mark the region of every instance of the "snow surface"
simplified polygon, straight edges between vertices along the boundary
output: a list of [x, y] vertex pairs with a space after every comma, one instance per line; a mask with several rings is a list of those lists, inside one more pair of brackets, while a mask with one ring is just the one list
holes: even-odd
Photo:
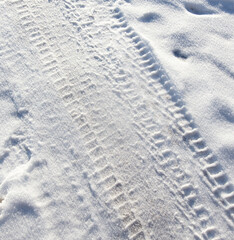
[[232, 240], [234, 224], [234, 191], [233, 187], [234, 173], [234, 80], [233, 58], [234, 54], [234, 0], [226, 0], [173, 1], [165, 0], [48, 0], [1, 0], [0, 5], [0, 160], [0, 239], [22, 240], [27, 239], [55, 240], [64, 239], [108, 239], [154, 240], [185, 239], [215, 239]]
[[234, 176], [234, 166], [232, 162], [234, 154], [234, 129], [233, 125], [234, 121], [234, 107], [233, 103], [234, 95], [234, 69], [233, 65], [234, 47], [233, 41], [234, 37], [234, 20], [233, 16], [234, 10], [234, 1], [203, 0], [189, 1], [178, 0], [176, 1], [132, 0], [122, 8], [129, 23], [135, 30], [141, 34], [154, 50], [155, 54], [163, 65], [166, 71], [177, 88], [185, 102], [189, 110], [202, 132], [202, 134], [225, 166], [230, 175]]

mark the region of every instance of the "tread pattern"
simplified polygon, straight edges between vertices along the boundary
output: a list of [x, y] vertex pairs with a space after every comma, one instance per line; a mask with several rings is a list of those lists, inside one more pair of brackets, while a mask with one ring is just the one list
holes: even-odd
[[[36, 47], [38, 52], [36, 53], [41, 61], [42, 69], [42, 73], [53, 78], [59, 74], [57, 70], [58, 68], [58, 64], [56, 59], [59, 59], [59, 50], [54, 47], [55, 53], [52, 53], [51, 48], [54, 39], [50, 39], [50, 45], [44, 35], [49, 34], [39, 28], [36, 21], [36, 16], [40, 16], [38, 10], [36, 6], [32, 7], [33, 11], [31, 11], [30, 7], [27, 3], [22, 0], [16, 1], [9, 1], [9, 5], [16, 8], [17, 12], [19, 16], [20, 23], [24, 30], [28, 35], [29, 43]], [[89, 239], [91, 238], [99, 240], [101, 239], [100, 234], [99, 227], [90, 213], [88, 209], [90, 208], [89, 204], [83, 200], [82, 193], [77, 190], [77, 196], [79, 196], [79, 210], [81, 222], [79, 227], [85, 230], [82, 233], [84, 238]], [[48, 229], [53, 229], [52, 223], [48, 222], [47, 225]], [[55, 213], [60, 215], [62, 220], [62, 212], [58, 209]], [[53, 208], [53, 201], [47, 206]], [[45, 202], [47, 202], [46, 195], [41, 197], [43, 197]], [[66, 96], [64, 98], [66, 102], [70, 98]], [[49, 103], [45, 103], [45, 109], [48, 104]], [[54, 212], [49, 213], [53, 216]], [[41, 184], [47, 184], [45, 182]], [[87, 219], [91, 219], [88, 222]]]
[[[97, 110], [96, 107], [94, 111], [88, 112], [92, 115], [92, 119], [88, 113], [81, 109], [79, 102], [83, 103], [86, 109], [90, 109], [89, 103], [86, 106], [87, 99], [96, 95], [96, 86], [89, 78], [80, 84], [84, 87], [78, 90], [74, 87], [72, 88], [70, 83], [63, 72], [61, 66], [64, 62], [59, 63], [57, 59], [61, 56], [61, 52], [58, 46], [48, 43], [53, 36], [48, 35], [51, 33], [42, 32], [37, 26], [35, 14], [30, 12], [27, 5], [22, 2], [14, 2], [14, 4], [20, 4], [17, 6], [23, 28], [29, 33], [29, 41], [37, 48], [43, 67], [42, 72], [54, 80], [54, 86], [61, 96], [72, 118], [74, 123], [82, 137], [89, 157], [92, 161], [95, 167], [95, 171], [91, 179], [92, 184], [90, 188], [94, 196], [98, 193], [99, 198], [100, 197], [104, 196], [106, 204], [108, 205], [118, 213], [118, 218], [116, 221], [123, 226], [123, 233], [121, 235], [127, 235], [129, 239], [145, 239], [145, 235], [143, 231], [143, 227], [140, 221], [135, 216], [131, 208], [131, 204], [124, 192], [122, 184], [119, 182], [114, 174], [114, 169], [108, 162], [99, 141], [101, 133], [105, 131], [104, 126], [94, 126], [89, 123], [94, 123], [96, 117], [98, 118], [103, 109]], [[93, 128], [99, 128], [98, 132], [96, 133]], [[96, 186], [96, 190], [91, 189]], [[70, 79], [71, 82], [76, 80]], [[90, 225], [90, 229], [94, 228]], [[53, 41], [56, 41], [55, 36]]]
[[[150, 163], [154, 166], [155, 174], [160, 177], [175, 198], [176, 206], [183, 216], [190, 223], [191, 231], [195, 239], [223, 239], [222, 235], [214, 225], [212, 215], [209, 209], [203, 204], [198, 187], [190, 174], [186, 172], [182, 166], [184, 162], [172, 147], [164, 128], [157, 117], [166, 121], [176, 135], [175, 141], [186, 145], [193, 155], [192, 160], [199, 160], [198, 166], [202, 174], [202, 181], [206, 183], [212, 195], [212, 199], [216, 200], [219, 205], [223, 207], [228, 225], [233, 226], [234, 203], [233, 187], [217, 159], [206, 145], [190, 115], [162, 67], [154, 55], [152, 50], [128, 24], [121, 10], [112, 1], [108, 1], [97, 7], [97, 1], [62, 1], [53, 1], [54, 6], [61, 11], [65, 19], [70, 25], [70, 29], [80, 57], [84, 59], [81, 67], [78, 60], [74, 65], [78, 64], [79, 72], [79, 77], [68, 72], [73, 67], [72, 58], [64, 57], [63, 49], [67, 50], [70, 43], [70, 38], [54, 32], [47, 26], [50, 24], [37, 24], [46, 20], [41, 19], [39, 3], [37, 7], [31, 8], [22, 0], [10, 1], [10, 5], [16, 7], [22, 27], [28, 36], [30, 42], [35, 48], [43, 66], [42, 73], [53, 81], [54, 86], [62, 99], [84, 144], [87, 157], [94, 167], [94, 174], [88, 168], [84, 172], [84, 176], [89, 179], [89, 188], [94, 198], [98, 198], [102, 206], [99, 215], [109, 220], [108, 227], [114, 239], [150, 239], [144, 222], [131, 201], [124, 182], [120, 178], [116, 169], [118, 159], [115, 151], [110, 155], [111, 150], [118, 142], [119, 150], [126, 141], [124, 129], [120, 129], [111, 111], [112, 106], [103, 101], [103, 96], [124, 105], [121, 111], [129, 114], [129, 118], [123, 116], [123, 119], [135, 119], [128, 126], [137, 134], [137, 140], [147, 154]], [[97, 17], [101, 19], [100, 24], [110, 38], [114, 35], [123, 48], [125, 55], [124, 60], [119, 59], [115, 49], [108, 48], [101, 55], [97, 50], [102, 48], [102, 43], [99, 39], [102, 33], [93, 26]], [[122, 68], [125, 59], [134, 59], [131, 66], [137, 70], [136, 75]], [[100, 73], [93, 73], [91, 64], [85, 54], [90, 54], [97, 62], [97, 67], [101, 69]], [[145, 91], [153, 98], [151, 107], [140, 92]], [[140, 87], [135, 82], [135, 76], [141, 80]], [[111, 23], [105, 27], [105, 18], [109, 19]], [[94, 238], [98, 239], [97, 231], [89, 231], [94, 232]], [[53, 21], [50, 25], [57, 26], [60, 24]], [[108, 89], [111, 93], [106, 93], [101, 89]], [[97, 225], [89, 227], [99, 229]], [[93, 12], [104, 12], [99, 15]], [[155, 240], [154, 233], [150, 237]], [[112, 69], [118, 66], [120, 70]], [[135, 140], [129, 140], [133, 145]], [[116, 231], [113, 226], [119, 226]], [[187, 159], [191, 160], [190, 154]], [[85, 46], [81, 44], [85, 41]], [[86, 8], [87, 3], [90, 7]]]
[[[234, 193], [233, 186], [217, 159], [208, 147], [199, 132], [195, 124], [175, 89], [172, 85], [169, 78], [161, 68], [158, 61], [153, 54], [151, 48], [145, 43], [141, 39], [138, 35], [128, 24], [119, 8], [114, 8], [113, 12], [113, 16], [117, 21], [117, 23], [113, 25], [113, 28], [118, 28], [124, 36], [129, 38], [130, 42], [129, 45], [132, 45], [134, 49], [138, 51], [139, 57], [135, 60], [139, 62], [143, 70], [148, 77], [145, 82], [151, 90], [152, 94], [156, 95], [158, 100], [156, 104], [162, 106], [167, 106], [160, 109], [164, 109], [163, 115], [173, 122], [173, 129], [181, 136], [193, 153], [195, 158], [198, 158], [204, 178], [204, 179], [209, 187], [213, 196], [216, 200], [224, 209], [231, 225], [233, 225], [234, 218], [233, 217], [233, 198], [231, 197]], [[230, 195], [230, 198], [226, 197]]]

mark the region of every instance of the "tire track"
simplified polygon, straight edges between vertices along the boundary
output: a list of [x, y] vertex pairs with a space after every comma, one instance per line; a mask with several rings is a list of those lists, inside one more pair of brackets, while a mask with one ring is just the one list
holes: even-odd
[[[213, 236], [214, 235], [211, 230], [207, 230], [207, 235], [209, 236]], [[191, 199], [190, 202], [192, 201]]]
[[[98, 127], [99, 132], [95, 132], [91, 113], [100, 121], [100, 115], [91, 111], [97, 107], [86, 103], [93, 102], [89, 99], [101, 99], [102, 92], [97, 93], [97, 89], [96, 82], [92, 82], [91, 79], [85, 79], [83, 83], [78, 86], [79, 92], [75, 87], [70, 85], [72, 80], [68, 80], [67, 74], [65, 74], [59, 70], [64, 68], [65, 63], [59, 48], [52, 46], [48, 46], [48, 40], [43, 36], [45, 32], [38, 32], [35, 25], [31, 26], [32, 43], [38, 48], [39, 55], [42, 56], [41, 60], [44, 64], [43, 73], [54, 79], [54, 83], [56, 88], [61, 95], [76, 125], [80, 132], [85, 143], [87, 151], [95, 166], [95, 173], [92, 177], [90, 188], [95, 188], [94, 195], [101, 189], [100, 198], [114, 209], [115, 209], [124, 227], [124, 231], [129, 232], [130, 239], [145, 239], [143, 231], [142, 225], [133, 214], [134, 221], [128, 224], [123, 220], [123, 216], [131, 214], [125, 212], [132, 207], [128, 197], [125, 193], [123, 184], [117, 180], [117, 173], [113, 174], [114, 168], [108, 159], [104, 161], [105, 157], [104, 153], [100, 156], [98, 155], [102, 148], [102, 133], [106, 131], [105, 124], [111, 121], [104, 118], [102, 125]], [[198, 228], [202, 235], [203, 239], [214, 239], [220, 235], [216, 235], [217, 229], [212, 227], [208, 229], [206, 224], [207, 220], [202, 220], [205, 214], [209, 217], [209, 213], [202, 205], [200, 209], [205, 209], [203, 214], [201, 214], [201, 219], [196, 213], [204, 211], [198, 210], [200, 205], [190, 203], [192, 202], [199, 202], [196, 189], [193, 185], [187, 185], [191, 182], [190, 177], [183, 177], [183, 172], [181, 178], [185, 180], [182, 188], [178, 188], [181, 183], [178, 179], [176, 187], [170, 178], [176, 179], [175, 172], [179, 171], [180, 161], [178, 156], [169, 149], [164, 140], [166, 136], [160, 131], [157, 123], [152, 119], [146, 119], [140, 114], [144, 114], [148, 108], [144, 108], [144, 102], [140, 95], [136, 95], [137, 90], [133, 87], [129, 89], [129, 86], [118, 84], [118, 89], [124, 97], [124, 102], [129, 102], [129, 111], [137, 122], [134, 126], [140, 136], [150, 147], [144, 146], [149, 152], [152, 159], [160, 157], [162, 161], [160, 164], [160, 168], [168, 181], [170, 189], [175, 189], [180, 192], [182, 196], [182, 200], [178, 200], [180, 206], [189, 212], [187, 218], [193, 221], [198, 217], [201, 221], [198, 227], [194, 225], [194, 229]], [[70, 15], [66, 17], [77, 31], [90, 31], [93, 22], [88, 15], [79, 25], [79, 19], [74, 22], [74, 18], [80, 17], [75, 6], [66, 1], [66, 8], [68, 12], [74, 14], [73, 19]], [[121, 82], [121, 80], [127, 76], [121, 75], [119, 76], [112, 76], [112, 84], [109, 88], [113, 89], [113, 82]], [[23, 15], [24, 26], [28, 27], [32, 23], [28, 22], [28, 15]], [[116, 193], [114, 189], [118, 189], [119, 199], [110, 204], [108, 199], [112, 202], [117, 195], [112, 195], [112, 191]], [[77, 112], [81, 105], [84, 105], [86, 110], [82, 108]], [[149, 117], [155, 115], [151, 111]], [[174, 114], [170, 119], [174, 121]], [[60, 64], [57, 59], [62, 59]], [[168, 105], [168, 99], [164, 102]], [[113, 139], [113, 137], [105, 135], [105, 136]], [[119, 202], [123, 201], [119, 208]], [[151, 71], [151, 64], [148, 70]], [[108, 73], [109, 78], [112, 72]], [[170, 173], [166, 173], [169, 168]], [[137, 105], [137, 110], [134, 110]], [[104, 112], [110, 111], [108, 109]], [[132, 84], [131, 82], [126, 84]]]
[[[193, 223], [198, 218], [200, 222], [200, 227], [194, 226], [195, 229], [198, 228], [204, 239], [219, 239], [218, 229], [210, 224], [210, 213], [203, 205], [198, 196], [198, 192], [191, 179], [191, 176], [185, 173], [181, 168], [181, 161], [179, 156], [172, 151], [170, 149], [166, 140], [166, 137], [162, 131], [160, 131], [161, 127], [152, 120], [154, 119], [147, 117], [154, 115], [148, 113], [151, 111], [146, 108], [144, 113], [135, 111], [137, 112], [135, 114], [133, 110], [134, 119], [137, 119], [134, 125], [141, 139], [146, 143], [145, 148], [149, 149], [149, 153], [152, 160], [156, 165], [155, 169], [162, 175], [165, 181], [169, 184], [169, 188], [174, 194], [176, 197], [176, 192], [180, 193], [181, 198], [177, 199], [178, 204], [189, 212], [189, 214], [185, 216]], [[125, 103], [128, 103], [130, 109], [135, 109], [139, 106], [143, 106], [143, 102], [140, 96], [136, 95], [132, 96], [132, 92], [137, 92], [136, 89], [126, 90], [125, 86], [128, 86], [132, 83], [125, 80], [124, 85], [115, 86], [115, 89], [121, 91]], [[113, 82], [118, 82], [120, 76], [113, 78]], [[194, 236], [200, 239], [198, 233], [194, 233]], [[155, 134], [151, 135], [152, 130]], [[124, 79], [127, 79], [126, 75]], [[129, 92], [131, 96], [128, 96]]]
[[[145, 235], [142, 230], [142, 224], [135, 218], [134, 214], [130, 209], [131, 205], [122, 189], [122, 184], [118, 182], [116, 177], [113, 173], [113, 168], [107, 161], [101, 170], [99, 165], [104, 162], [105, 156], [100, 154], [102, 148], [96, 139], [97, 137], [92, 130], [88, 121], [85, 121], [85, 115], [81, 112], [77, 113], [78, 106], [75, 103], [76, 109], [72, 108], [70, 113], [73, 120], [84, 140], [87, 151], [95, 166], [99, 167], [95, 170], [94, 177], [98, 179], [98, 182], [96, 183], [97, 191], [100, 191], [100, 185], [103, 189], [102, 191], [110, 198], [105, 201], [113, 207], [111, 208], [117, 209], [119, 219], [124, 226], [124, 232], [127, 232], [129, 239], [145, 239]], [[59, 49], [52, 48], [38, 28], [36, 23], [30, 21], [30, 13], [26, 5], [21, 5], [19, 8], [24, 10], [19, 12], [21, 21], [23, 22], [23, 26], [30, 26], [30, 29], [25, 30], [30, 32], [29, 38], [31, 43], [38, 49], [43, 66], [42, 72], [50, 77], [61, 76], [56, 78], [54, 84], [57, 90], [61, 94], [66, 106], [74, 100], [82, 102], [85, 98], [84, 93], [92, 89], [96, 91], [95, 85], [91, 84], [79, 91], [83, 96], [79, 98], [79, 94], [74, 94], [66, 80], [63, 73], [59, 70], [60, 68], [56, 57], [52, 56], [54, 52], [58, 53]], [[90, 184], [90, 189], [93, 193], [95, 198], [96, 193], [94, 193]]]
[[[55, 209], [53, 205], [56, 205], [54, 198], [47, 198], [52, 193], [48, 193], [48, 182], [43, 178], [39, 187], [42, 191], [41, 195], [39, 196], [47, 210], [41, 213], [43, 217], [53, 219], [55, 215], [59, 217], [61, 221], [66, 215], [61, 209]], [[78, 198], [78, 204], [75, 206], [78, 210], [80, 219], [87, 221], [88, 218], [91, 221], [95, 221], [88, 215], [91, 214], [87, 210], [87, 204], [85, 203], [82, 191], [82, 187], [78, 188], [72, 179], [75, 175], [73, 174], [77, 171], [77, 167], [73, 165], [76, 170], [72, 173], [69, 177], [71, 181], [71, 187], [76, 189], [76, 193], [73, 195], [68, 197], [66, 200], [72, 202]], [[7, 67], [14, 69], [19, 69], [18, 63], [25, 60], [22, 55], [18, 54], [18, 49], [13, 50], [11, 44], [13, 43], [9, 43], [1, 48], [0, 54], [2, 61], [8, 63]], [[34, 162], [34, 159], [26, 171], [30, 174], [34, 169], [39, 167], [38, 177], [41, 177], [44, 173], [41, 169], [47, 168], [47, 164], [46, 161], [38, 161]], [[44, 224], [45, 228], [49, 233], [48, 235], [53, 238], [60, 239], [59, 236], [55, 236], [53, 229], [54, 227], [52, 221], [45, 220]], [[41, 103], [45, 114], [49, 113], [48, 114], [48, 118], [50, 118], [51, 112], [51, 104], [45, 101]], [[93, 224], [91, 228], [90, 225], [88, 231], [89, 233], [89, 237], [95, 237], [97, 233], [95, 229], [97, 229], [97, 225]], [[21, 120], [27, 125], [29, 125], [30, 120], [23, 117], [23, 112], [19, 110], [17, 115], [21, 116]], [[58, 120], [55, 120], [51, 130], [55, 132], [62, 123], [58, 123]], [[83, 233], [85, 235], [86, 224], [82, 225], [83, 232], [79, 230], [79, 233]], [[34, 77], [31, 75], [25, 76], [26, 77], [25, 81], [29, 81]], [[53, 187], [55, 194], [58, 187], [55, 183]], [[60, 178], [61, 182], [63, 178], [63, 174]], [[38, 140], [34, 139], [33, 142], [38, 142]], [[75, 213], [68, 213], [71, 215], [75, 215]], [[22, 147], [26, 147], [25, 142]], [[59, 189], [59, 193], [63, 190]], [[12, 139], [12, 140], [17, 141], [17, 139]], [[64, 137], [67, 138], [66, 134]], [[10, 60], [10, 65], [8, 64]], [[3, 184], [1, 187], [3, 187], [4, 183]], [[58, 198], [55, 200], [58, 201]], [[68, 169], [65, 170], [68, 171]], [[71, 168], [70, 171], [71, 174]]]
[[[100, 195], [104, 195], [105, 203], [110, 206], [117, 211], [120, 219], [124, 227], [124, 232], [128, 232], [129, 239], [145, 239], [144, 234], [142, 230], [142, 225], [139, 220], [137, 220], [134, 214], [131, 209], [131, 204], [127, 198], [127, 196], [124, 192], [122, 183], [118, 181], [114, 169], [111, 165], [108, 160], [108, 156], [105, 156], [103, 148], [99, 142], [101, 141], [98, 135], [107, 129], [103, 126], [105, 126], [106, 122], [101, 126], [98, 127], [99, 132], [95, 133], [92, 127], [92, 121], [88, 113], [84, 113], [81, 111], [77, 113], [78, 108], [76, 104], [74, 109], [74, 103], [71, 103], [71, 106], [68, 107], [71, 108], [71, 115], [78, 128], [83, 136], [84, 142], [89, 155], [92, 160], [96, 170], [93, 174], [93, 178], [95, 179], [96, 191], [101, 198]], [[99, 111], [95, 110], [91, 112], [94, 118], [100, 117], [99, 114], [94, 113]], [[76, 101], [82, 101], [82, 98], [76, 97]], [[114, 125], [111, 126], [114, 128]]]
[[[36, 48], [40, 57], [42, 65], [42, 73], [48, 75], [48, 76], [58, 74], [57, 69], [57, 64], [56, 59], [53, 55], [49, 45], [43, 35], [43, 33], [40, 29], [35, 20], [35, 17], [31, 11], [30, 7], [23, 1], [9, 1], [9, 5], [16, 8], [19, 18], [21, 24], [25, 31], [28, 35], [30, 44]], [[81, 201], [79, 207], [79, 212], [81, 215], [80, 217], [81, 221], [80, 226], [87, 231], [82, 233], [86, 239], [92, 238], [93, 239], [100, 239], [100, 235], [102, 235], [99, 230], [99, 227], [96, 222], [95, 218], [92, 218], [90, 213], [86, 210], [91, 208], [89, 202], [84, 202], [81, 196]], [[80, 194], [78, 189], [77, 195], [83, 196], [81, 190]], [[50, 222], [47, 227], [53, 229], [53, 225], [52, 227]], [[35, 5], [32, 9], [34, 12], [36, 8], [37, 9]], [[46, 197], [44, 202], [47, 202]], [[61, 217], [64, 214], [60, 213]], [[52, 202], [51, 208], [54, 203]], [[88, 218], [91, 221], [87, 221]], [[45, 106], [47, 105], [45, 102]]]
[[114, 8], [113, 12], [113, 16], [117, 21], [117, 23], [113, 25], [113, 28], [118, 28], [124, 36], [130, 39], [129, 43], [126, 42], [133, 51], [138, 52], [139, 56], [136, 56], [136, 62], [140, 62], [143, 71], [149, 80], [145, 80], [146, 86], [152, 94], [154, 94], [160, 100], [155, 104], [166, 107], [166, 112], [162, 112], [164, 116], [173, 121], [175, 126], [174, 130], [181, 135], [182, 139], [186, 143], [193, 153], [195, 158], [198, 158], [200, 163], [205, 182], [210, 189], [213, 197], [223, 208], [229, 220], [227, 221], [233, 226], [234, 202], [234, 195], [233, 186], [217, 159], [210, 150], [201, 136], [191, 116], [174, 88], [171, 84], [169, 79], [159, 65], [153, 54], [151, 49], [139, 36], [128, 24], [121, 11], [119, 8]]
[[[195, 191], [194, 187], [192, 187], [189, 185], [184, 185], [180, 191], [180, 192], [184, 192], [184, 196], [189, 195], [190, 192], [191, 194], [191, 195], [187, 197], [189, 203], [191, 208], [193, 206], [193, 202], [195, 202], [195, 200], [193, 200], [197, 197], [193, 195]], [[217, 231], [217, 229], [211, 227], [211, 228], [205, 229], [203, 234], [204, 238], [208, 237], [210, 239], [214, 239], [214, 237]], [[197, 206], [197, 204], [194, 208], [196, 209], [197, 215], [201, 216], [201, 218], [203, 214], [205, 215], [208, 213], [204, 210], [200, 210], [205, 208], [202, 206]], [[164, 152], [164, 156], [161, 157], [165, 160], [165, 156], [167, 155], [165, 151]], [[124, 76], [119, 76], [118, 79], [124, 78]], [[203, 226], [204, 224], [205, 220], [203, 218], [202, 223]], [[135, 99], [131, 100], [128, 99], [128, 101], [133, 102], [134, 100]], [[73, 24], [75, 22], [74, 19], [72, 20]], [[169, 165], [171, 164], [169, 163], [165, 163]], [[131, 108], [133, 108], [134, 109], [132, 105]], [[136, 105], [138, 105], [137, 103]], [[172, 153], [171, 155], [173, 155]], [[175, 158], [177, 158], [176, 156]], [[188, 182], [190, 182], [189, 180]], [[153, 157], [153, 154], [152, 155]]]

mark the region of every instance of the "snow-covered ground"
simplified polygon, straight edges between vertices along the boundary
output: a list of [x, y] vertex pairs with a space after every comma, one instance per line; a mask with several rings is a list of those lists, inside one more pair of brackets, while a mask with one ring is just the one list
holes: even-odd
[[132, 0], [129, 4], [125, 4], [122, 8], [129, 23], [148, 43], [152, 48], [155, 54], [160, 61], [171, 80], [176, 86], [186, 104], [189, 111], [191, 113], [207, 141], [222, 162], [229, 173], [234, 179], [234, 165], [232, 162], [234, 155], [234, 129], [233, 125], [234, 121], [234, 107], [233, 103], [234, 97], [234, 69], [233, 65], [234, 47], [233, 41], [234, 37], [234, 0], [228, 0], [221, 1], [217, 0], [203, 0], [189, 1], [179, 0], [175, 1], [159, 0]]
[[29, 239], [53, 240], [120, 239], [143, 240], [196, 239], [215, 239], [232, 240], [234, 224], [234, 191], [233, 187], [234, 173], [234, 70], [233, 66], [234, 48], [234, 0], [174, 0], [87, 0], [1, 0], [0, 5], [0, 198], [0, 239], [20, 240]]

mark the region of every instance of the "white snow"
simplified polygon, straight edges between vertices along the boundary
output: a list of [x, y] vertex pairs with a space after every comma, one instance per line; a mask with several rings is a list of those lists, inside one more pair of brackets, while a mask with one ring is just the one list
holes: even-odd
[[233, 66], [234, 48], [234, 0], [177, 0], [173, 1], [165, 0], [48, 0], [2, 0], [0, 4], [0, 210], [0, 239], [21, 240], [98, 239], [164, 240], [175, 239], [219, 239], [232, 240], [234, 224], [234, 191], [233, 187], [234, 173], [234, 70]]
[[186, 103], [189, 111], [191, 113], [202, 132], [202, 134], [225, 166], [230, 176], [234, 177], [233, 159], [234, 133], [234, 108], [233, 104], [234, 96], [234, 69], [233, 65], [234, 47], [233, 41], [234, 37], [234, 20], [233, 16], [234, 10], [234, 1], [205, 0], [187, 1], [182, 0], [172, 1], [160, 0], [156, 1], [152, 0], [133, 0], [121, 7], [130, 24], [150, 45], [153, 49], [154, 53], [161, 62]]

